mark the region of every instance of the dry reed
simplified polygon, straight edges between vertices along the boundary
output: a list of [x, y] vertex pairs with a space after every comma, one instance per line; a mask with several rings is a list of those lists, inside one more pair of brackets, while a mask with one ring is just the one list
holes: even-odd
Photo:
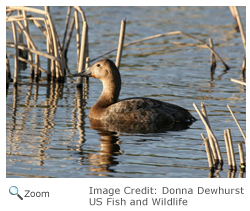
[[232, 170], [233, 169], [232, 164], [232, 158], [229, 144], [228, 135], [225, 129], [224, 131], [224, 137], [225, 143], [227, 154], [229, 169], [230, 170]]
[[230, 9], [232, 14], [234, 17], [236, 21], [237, 25], [237, 31], [240, 31], [241, 36], [245, 52], [244, 59], [243, 57], [242, 70], [242, 75], [245, 80], [246, 63], [246, 39], [245, 34], [241, 21], [238, 11], [237, 6], [229, 6]]
[[[206, 146], [206, 151], [210, 170], [213, 164], [213, 168], [217, 168], [218, 163], [216, 163], [217, 154], [219, 159], [221, 163], [221, 168], [223, 164], [223, 162], [221, 156], [221, 154], [218, 143], [213, 134], [212, 130], [211, 130], [208, 118], [206, 108], [203, 102], [201, 103], [201, 107], [202, 113], [198, 108], [195, 103], [193, 105], [205, 126], [207, 131], [208, 137], [209, 138], [205, 138], [203, 134], [201, 134], [202, 137]], [[230, 129], [227, 128], [227, 130], [224, 130], [224, 137], [227, 154], [229, 169], [231, 171], [237, 171], [236, 162], [233, 144], [231, 133]], [[241, 165], [240, 163], [241, 168], [245, 168], [245, 161], [243, 149], [242, 144], [242, 142], [238, 143], [240, 158]], [[241, 131], [244, 138], [245, 140], [245, 136], [237, 120], [233, 114], [228, 104], [228, 107], [237, 124]]]
[[[16, 21], [18, 24], [20, 28], [25, 35], [28, 43], [31, 45], [32, 49], [36, 50], [37, 52], [37, 48], [34, 43], [29, 34], [26, 30], [23, 25], [20, 21]], [[39, 55], [37, 54], [35, 54], [35, 63], [36, 77], [38, 80], [39, 74]]]
[[246, 40], [244, 31], [241, 21], [238, 11], [237, 6], [230, 6], [230, 9], [234, 17], [235, 18], [238, 25], [240, 31], [243, 44], [245, 51], [246, 54]]
[[237, 168], [236, 166], [236, 162], [235, 157], [233, 144], [232, 140], [231, 131], [228, 127], [227, 130], [227, 134], [229, 146], [231, 158], [233, 170], [237, 171], [236, 170]]
[[[78, 72], [83, 72], [81, 71], [85, 68], [86, 58], [86, 46], [87, 30], [87, 23], [85, 20], [83, 24], [82, 36], [80, 50], [79, 60], [78, 67]], [[77, 85], [75, 85], [79, 88], [82, 87], [83, 79], [82, 77], [77, 77]]]
[[246, 86], [246, 83], [235, 79], [230, 78], [232, 79], [229, 79], [233, 82]]
[[78, 13], [76, 9], [74, 12], [75, 24], [76, 32], [76, 36], [77, 52], [77, 65], [79, 68], [79, 64], [80, 50], [80, 29], [79, 24]]
[[68, 7], [66, 22], [65, 25], [64, 35], [63, 33], [63, 39], [62, 43], [61, 48], [64, 49], [65, 42], [68, 28], [69, 21], [71, 12], [71, 6]]
[[231, 109], [228, 103], [227, 106], [229, 110], [237, 125], [245, 141], [245, 146], [246, 144], [246, 137], [239, 123]]
[[[19, 11], [22, 11], [23, 15], [18, 11], [18, 15], [12, 17], [10, 16], [5, 18], [17, 22], [28, 40], [27, 42], [30, 62], [28, 62], [33, 69], [34, 63], [32, 61], [32, 51], [29, 49], [35, 50], [33, 52], [35, 56], [36, 77], [38, 77], [40, 69], [39, 56], [35, 52], [37, 50], [33, 44], [32, 46], [32, 39], [29, 38], [28, 24], [28, 20], [33, 20], [34, 24], [39, 28], [46, 37], [47, 41], [47, 54], [58, 58], [57, 60], [53, 60], [49, 59], [48, 64], [47, 74], [58, 80], [65, 77], [66, 62], [65, 59], [68, 49], [69, 44], [74, 26], [75, 26], [76, 30], [77, 52], [77, 58], [78, 63], [77, 67], [79, 68], [80, 62], [81, 44], [81, 40], [85, 40], [85, 44], [88, 43], [88, 36], [84, 39], [80, 37], [80, 31], [78, 14], [79, 12], [84, 23], [86, 20], [85, 15], [81, 7], [74, 6], [74, 17], [72, 20], [67, 40], [66, 39], [71, 11], [71, 7], [68, 7], [67, 15], [66, 20], [62, 43], [60, 44], [55, 27], [51, 18], [50, 12], [50, 8], [48, 6], [44, 7], [44, 10], [28, 7], [16, 6], [10, 6], [5, 10], [10, 13], [16, 10]], [[227, 70], [229, 68], [219, 55], [214, 51], [213, 46], [210, 46], [205, 42], [189, 34], [185, 33], [181, 31], [176, 31], [163, 34], [159, 34], [141, 39], [127, 44], [123, 44], [125, 29], [125, 21], [121, 23], [121, 28], [118, 48], [112, 50], [90, 61], [91, 62], [103, 56], [116, 50], [118, 50], [116, 64], [119, 68], [123, 48], [137, 43], [152, 39], [166, 36], [177, 35], [183, 35], [190, 38], [196, 40], [203, 45], [195, 44], [189, 44], [191, 45], [195, 45], [198, 47], [206, 48], [210, 50], [213, 58], [217, 57], [223, 64]], [[44, 18], [38, 17], [32, 17], [31, 15], [27, 15], [26, 12], [30, 12], [39, 14], [44, 15]], [[87, 44], [86, 56], [84, 52], [83, 62], [85, 62], [85, 60], [88, 55], [88, 44]], [[44, 21], [45, 27], [40, 24], [38, 20]], [[24, 21], [24, 26], [22, 25], [20, 21]], [[215, 68], [214, 61], [212, 67]], [[83, 68], [85, 66], [83, 63]], [[81, 34], [84, 36], [84, 33]]]
[[206, 128], [207, 132], [212, 138], [214, 142], [215, 147], [217, 155], [218, 155], [218, 159], [221, 164], [223, 164], [223, 160], [221, 154], [221, 153], [218, 142], [213, 132], [209, 126], [204, 116], [199, 109], [195, 103], [193, 103], [193, 105], [201, 119]]
[[207, 114], [206, 108], [204, 102], [202, 102], [201, 105], [201, 110], [204, 117], [206, 121], [207, 122], [208, 127], [207, 127], [206, 128], [207, 133], [209, 142], [210, 149], [211, 147], [213, 161], [216, 167], [218, 164], [218, 154], [216, 150], [215, 143], [211, 135], [210, 136], [210, 131], [209, 133], [208, 128], [209, 127], [211, 130], [210, 126], [209, 121]]
[[[30, 49], [26, 47], [20, 45], [19, 44], [18, 49], [24, 50], [28, 50], [32, 53], [43, 56], [44, 57], [51, 59], [51, 60], [60, 61], [60, 58], [55, 57], [47, 54], [43, 52], [36, 50]], [[8, 44], [5, 46], [10, 47], [16, 47], [12, 44]]]
[[63, 52], [63, 56], [66, 57], [70, 42], [74, 28], [75, 22], [75, 18], [72, 18], [71, 24], [70, 27], [69, 33], [67, 37], [66, 44], [64, 45]]
[[12, 26], [13, 34], [14, 41], [15, 55], [14, 62], [15, 66], [14, 75], [14, 86], [18, 85], [17, 84], [19, 69], [18, 54], [18, 43], [16, 31], [16, 27], [14, 22], [11, 22]]
[[[44, 10], [30, 7], [16, 6], [8, 6], [5, 11], [10, 14], [14, 11], [17, 11], [18, 15], [8, 16], [6, 18], [6, 22], [11, 21], [16, 22], [21, 30], [21, 34], [18, 38], [22, 40], [22, 34], [24, 34], [27, 41], [27, 45], [25, 49], [29, 54], [29, 60], [19, 59], [21, 60], [29, 64], [30, 64], [31, 76], [34, 76], [33, 66], [36, 70], [36, 78], [39, 78], [40, 74], [40, 71], [46, 72], [43, 68], [40, 67], [40, 61], [39, 56], [42, 56], [48, 59], [47, 65], [47, 80], [50, 80], [51, 77], [59, 81], [63, 81], [65, 76], [66, 64], [66, 56], [68, 49], [74, 26], [76, 27], [77, 53], [78, 68], [85, 67], [85, 61], [88, 56], [88, 37], [84, 33], [84, 27], [80, 38], [80, 28], [78, 14], [79, 12], [83, 22], [86, 21], [85, 15], [81, 7], [74, 6], [74, 17], [72, 20], [69, 33], [67, 38], [68, 27], [71, 11], [71, 7], [68, 7], [67, 15], [66, 20], [62, 43], [60, 43], [53, 21], [50, 14], [50, 7], [46, 6], [45, 5]], [[28, 20], [32, 20], [35, 26], [45, 35], [47, 44], [47, 51], [48, 52], [44, 53], [38, 50], [33, 41], [30, 35], [29, 30], [29, 24]], [[35, 14], [44, 15], [44, 17], [35, 17], [25, 14], [28, 12]], [[17, 49], [21, 49], [16, 40], [14, 44]], [[36, 55], [35, 56], [35, 63], [33, 62], [33, 58], [32, 54]], [[13, 29], [13, 37], [17, 38], [16, 34], [14, 34], [14, 27]], [[17, 53], [17, 59], [21, 58]], [[6, 44], [8, 48], [11, 45]], [[44, 24], [42, 26], [41, 20]], [[83, 62], [81, 65], [81, 61]]]
[[[141, 42], [156, 38], [165, 37], [163, 36], [179, 35], [183, 35], [198, 41], [203, 44], [203, 47], [208, 49], [213, 52], [213, 53], [222, 63], [225, 67], [226, 70], [230, 69], [229, 68], [228, 66], [223, 60], [208, 44], [201, 40], [189, 34], [185, 33], [181, 31], [176, 31], [167, 33], [161, 34], [159, 34], [151, 36], [141, 39], [128, 43], [123, 45], [123, 47], [125, 47]], [[117, 50], [117, 48], [115, 48], [91, 60], [91, 62], [100, 58], [104, 56]]]
[[204, 137], [204, 136], [201, 132], [201, 135], [205, 143], [205, 145], [207, 156], [208, 161], [210, 170], [213, 171], [214, 171], [214, 164], [211, 151], [210, 148], [211, 150], [210, 145], [208, 139]]
[[117, 51], [116, 64], [116, 65], [119, 71], [120, 63], [122, 55], [123, 46], [125, 33], [126, 21], [127, 20], [122, 20], [121, 22], [120, 33]]
[[[31, 65], [31, 66], [35, 67], [36, 65], [26, 59], [22, 58], [24, 57], [19, 56], [18, 59], [19, 60], [26, 63]], [[47, 74], [47, 70], [46, 70], [41, 67], [39, 67], [39, 70]], [[15, 55], [14, 55], [10, 53], [6, 52], [6, 54], [14, 58], [15, 58]]]
[[243, 149], [242, 142], [239, 142], [238, 145], [240, 160], [240, 167], [244, 169], [245, 169], [246, 163], [245, 162], [245, 158]]
[[[38, 79], [40, 76], [40, 70], [41, 72], [40, 63], [39, 54], [37, 54], [38, 50], [33, 41], [30, 35], [29, 30], [28, 20], [32, 20], [35, 25], [39, 29], [40, 29], [45, 36], [47, 41], [47, 53], [43, 53], [42, 56], [47, 55], [46, 58], [50, 59], [48, 62], [48, 68], [47, 74], [50, 75], [58, 80], [63, 80], [64, 76], [65, 64], [64, 57], [62, 57], [62, 50], [57, 34], [56, 30], [50, 15], [49, 7], [44, 7], [44, 10], [28, 7], [21, 7], [10, 6], [5, 9], [9, 12], [17, 10], [19, 15], [15, 16], [6, 18], [6, 21], [12, 21], [16, 22], [24, 35], [27, 41], [27, 48], [24, 50], [27, 50], [29, 54], [29, 62], [27, 59], [25, 62], [30, 64], [31, 70], [31, 76], [34, 75], [33, 68], [34, 64], [32, 54], [35, 54], [35, 60], [36, 78]], [[30, 12], [44, 15], [44, 18], [40, 17], [32, 17], [31, 15], [27, 15], [26, 12]], [[45, 27], [38, 22], [38, 21], [42, 21], [45, 23]], [[58, 58], [51, 61], [51, 58], [48, 57], [51, 56]], [[20, 14], [22, 10], [23, 15]], [[13, 30], [13, 37], [15, 36]], [[23, 24], [20, 22], [23, 21]]]

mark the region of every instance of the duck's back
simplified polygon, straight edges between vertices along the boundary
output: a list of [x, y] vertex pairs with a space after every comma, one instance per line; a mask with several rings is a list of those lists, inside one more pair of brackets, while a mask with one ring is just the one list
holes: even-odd
[[115, 103], [104, 109], [102, 113], [99, 117], [104, 120], [124, 121], [152, 123], [160, 123], [183, 122], [187, 122], [191, 123], [196, 120], [187, 110], [179, 106], [172, 104], [153, 99], [139, 97], [141, 98], [129, 98], [118, 101], [120, 102]]

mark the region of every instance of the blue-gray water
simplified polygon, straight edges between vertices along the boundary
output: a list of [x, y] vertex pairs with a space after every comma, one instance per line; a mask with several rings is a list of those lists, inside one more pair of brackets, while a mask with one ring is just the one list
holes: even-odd
[[[205, 103], [209, 117], [210, 124], [219, 142], [224, 162], [223, 170], [216, 176], [227, 177], [228, 167], [223, 131], [227, 128], [231, 129], [236, 155], [236, 161], [238, 166], [239, 159], [237, 143], [244, 140], [227, 107], [227, 103], [230, 105], [244, 131], [246, 130], [246, 89], [241, 85], [231, 82], [229, 78], [241, 79], [241, 67], [244, 55], [244, 50], [240, 34], [235, 31], [235, 21], [228, 7], [82, 7], [87, 19], [89, 28], [90, 60], [116, 47], [119, 39], [120, 23], [122, 19], [127, 19], [125, 43], [131, 42], [152, 35], [174, 31], [181, 31], [188, 33], [207, 42], [209, 38], [213, 38], [215, 50], [224, 60], [231, 69], [225, 73], [221, 62], [217, 60], [217, 67], [215, 72], [214, 81], [210, 82], [210, 50], [189, 46], [174, 45], [170, 42], [196, 43], [196, 41], [181, 35], [162, 37], [127, 47], [123, 51], [120, 70], [122, 81], [120, 99], [139, 96], [148, 97], [176, 104], [189, 109], [198, 120], [189, 129], [180, 131], [171, 131], [159, 133], [131, 133], [119, 131], [111, 134], [98, 131], [91, 128], [87, 115], [90, 109], [97, 100], [102, 90], [102, 83], [96, 79], [90, 78], [88, 94], [85, 100], [80, 100], [85, 97], [78, 95], [75, 87], [77, 79], [68, 77], [64, 85], [47, 83], [45, 73], [39, 84], [34, 83], [30, 84], [30, 73], [29, 68], [21, 72], [21, 84], [17, 91], [10, 85], [6, 99], [6, 166], [7, 177], [178, 177], [186, 178], [195, 177], [208, 177], [209, 171], [205, 148], [200, 133], [206, 134], [204, 126], [192, 104], [196, 103], [199, 107], [201, 102]], [[61, 41], [62, 39], [67, 9], [66, 7], [51, 7], [51, 14]], [[75, 33], [68, 53], [68, 66], [72, 74], [77, 71]], [[46, 50], [46, 42], [43, 34], [34, 26], [29, 28], [39, 50]], [[238, 7], [244, 29], [246, 25], [246, 7]], [[13, 41], [11, 29], [7, 28], [6, 41]], [[47, 66], [47, 60], [41, 57], [41, 65], [45, 70]], [[104, 57], [115, 61], [116, 52]], [[10, 59], [12, 74], [13, 76], [14, 60]], [[13, 53], [13, 49], [6, 50]], [[235, 176], [239, 177], [239, 170]]]

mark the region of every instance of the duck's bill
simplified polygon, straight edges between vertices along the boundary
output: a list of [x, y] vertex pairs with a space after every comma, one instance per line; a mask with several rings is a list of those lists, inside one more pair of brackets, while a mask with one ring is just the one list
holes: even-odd
[[71, 75], [74, 76], [88, 77], [92, 76], [91, 75], [91, 71], [90, 67], [86, 69], [81, 72], [73, 74]]
[[83, 72], [79, 73], [73, 74], [71, 75], [77, 77], [77, 76], [84, 77], [90, 77], [91, 75], [92, 74], [87, 74]]

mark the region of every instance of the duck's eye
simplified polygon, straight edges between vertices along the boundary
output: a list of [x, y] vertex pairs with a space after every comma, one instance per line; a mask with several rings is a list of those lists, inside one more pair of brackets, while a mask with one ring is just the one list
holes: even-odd
[[100, 64], [95, 65], [98, 67], [100, 67]]

